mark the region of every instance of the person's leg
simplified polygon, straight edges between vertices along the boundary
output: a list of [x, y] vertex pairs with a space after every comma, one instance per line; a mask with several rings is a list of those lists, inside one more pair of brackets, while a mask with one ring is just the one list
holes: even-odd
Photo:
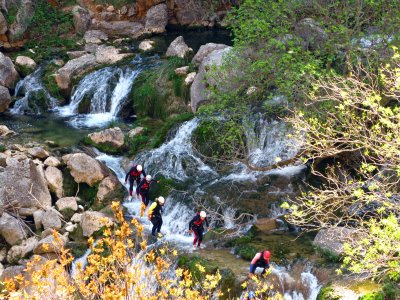
[[161, 218], [160, 216], [158, 221], [159, 221], [158, 225], [157, 232], [160, 233], [163, 222], [162, 217]]
[[155, 236], [156, 231], [158, 227], [157, 221], [155, 217], [154, 217], [150, 219], [152, 220], [151, 221], [153, 225], [152, 230], [152, 235]]
[[145, 209], [146, 209], [145, 200], [145, 196], [143, 192], [140, 193], [140, 194], [142, 201], [141, 206], [140, 217], [143, 217]]
[[196, 229], [193, 229], [194, 237], [193, 245], [195, 246], [197, 242], [199, 237], [198, 233]]
[[146, 202], [144, 202], [147, 208], [148, 203], [149, 205], [150, 198], [150, 194], [148, 191], [146, 192], [145, 193], [144, 201]]
[[140, 176], [136, 177], [135, 176], [136, 186], [139, 186], [140, 180], [141, 182]]
[[134, 178], [130, 177], [129, 180], [129, 196], [132, 197], [133, 188]]
[[198, 245], [197, 245], [199, 248], [203, 239], [203, 235], [204, 229], [200, 228], [198, 231], [199, 238], [198, 239]]

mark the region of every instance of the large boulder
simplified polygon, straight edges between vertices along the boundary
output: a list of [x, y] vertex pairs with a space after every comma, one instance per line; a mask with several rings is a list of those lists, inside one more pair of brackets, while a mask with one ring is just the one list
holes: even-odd
[[49, 229], [59, 229], [62, 227], [62, 223], [61, 219], [62, 215], [56, 210], [54, 208], [50, 208], [46, 210], [44, 213], [42, 219], [42, 223], [44, 230]]
[[50, 166], [46, 168], [45, 173], [45, 177], [48, 184], [48, 186], [51, 192], [56, 193], [54, 194], [58, 197], [56, 198], [61, 198], [63, 195], [63, 177], [62, 173], [59, 169], [55, 167]]
[[191, 51], [192, 53], [192, 49], [188, 47], [188, 46], [185, 42], [183, 37], [181, 36], [179, 36], [170, 44], [167, 50], [166, 55], [168, 57], [172, 57], [174, 56], [183, 58], [187, 56]]
[[62, 211], [66, 209], [70, 209], [74, 211], [77, 211], [78, 209], [78, 205], [77, 203], [80, 199], [77, 197], [67, 197], [59, 199], [56, 203], [56, 206], [59, 211]]
[[0, 278], [0, 281], [4, 282], [5, 280], [9, 279], [13, 279], [18, 275], [23, 274], [25, 273], [24, 269], [25, 271], [26, 266], [21, 265], [17, 265], [15, 266], [10, 266], [4, 269], [4, 270]]
[[198, 1], [174, 0], [175, 7], [174, 8], [177, 24], [184, 26], [196, 25], [200, 25], [204, 19], [209, 13], [210, 8], [206, 5], [202, 4]]
[[24, 208], [42, 208], [51, 206], [51, 196], [49, 192], [45, 178], [33, 161], [28, 159], [20, 161], [16, 160], [11, 161], [4, 170], [3, 172], [0, 172], [0, 199], [8, 199], [12, 201], [17, 201], [18, 205], [17, 210]]
[[48, 151], [47, 151], [41, 147], [31, 147], [33, 148], [29, 148], [27, 151], [31, 156], [35, 158], [44, 159], [48, 157], [49, 157], [49, 155]]
[[225, 56], [231, 51], [232, 47], [227, 47], [222, 49], [211, 52], [202, 62], [199, 68], [199, 70], [193, 82], [190, 90], [191, 100], [191, 107], [193, 112], [195, 112], [200, 104], [205, 101], [210, 100], [210, 94], [206, 87], [209, 85], [214, 83], [206, 77], [208, 71], [214, 66], [221, 66], [223, 62]]
[[26, 76], [31, 73], [36, 69], [36, 65], [37, 66], [35, 61], [29, 57], [25, 56], [18, 56], [15, 61], [15, 64], [19, 72], [24, 76]]
[[9, 26], [9, 35], [8, 33], [9, 40], [13, 41], [21, 39], [24, 35], [30, 24], [31, 19], [35, 16], [36, 8], [37, 1], [31, 0], [23, 0], [19, 2], [18, 9], [15, 22]]
[[58, 86], [63, 92], [70, 92], [71, 87], [71, 83], [74, 78], [84, 74], [84, 73], [89, 71], [93, 69], [98, 65], [95, 56], [91, 54], [87, 54], [75, 59], [68, 61], [63, 67], [59, 69], [56, 73], [55, 79]]
[[14, 245], [18, 244], [28, 236], [28, 232], [26, 228], [23, 226], [19, 220], [5, 212], [4, 212], [0, 218], [0, 233], [9, 245], [13, 246]]
[[89, 27], [91, 22], [91, 18], [89, 12], [85, 9], [78, 5], [73, 7], [72, 11], [74, 27], [76, 32], [82, 34], [86, 32]]
[[318, 25], [314, 19], [310, 18], [306, 18], [301, 20], [296, 24], [295, 29], [295, 34], [304, 40], [306, 47], [312, 49], [310, 50], [315, 50], [320, 48], [324, 46], [328, 39], [328, 34]]
[[147, 11], [146, 18], [145, 28], [147, 32], [154, 33], [160, 33], [165, 32], [165, 28], [168, 22], [168, 14], [167, 5], [163, 3], [152, 7]]
[[115, 128], [111, 128], [98, 132], [92, 133], [88, 135], [92, 142], [98, 144], [109, 145], [116, 148], [119, 148], [124, 145], [124, 135], [122, 131], [119, 127], [113, 127]]
[[6, 20], [3, 14], [2, 13], [1, 11], [0, 13], [0, 35], [2, 35], [6, 33], [8, 29], [8, 25]]
[[352, 239], [357, 238], [357, 230], [352, 228], [338, 227], [335, 228], [323, 229], [318, 232], [314, 239], [313, 244], [317, 247], [332, 254], [338, 256], [344, 253], [344, 243], [349, 242], [351, 243]]
[[82, 214], [81, 219], [81, 224], [84, 236], [87, 237], [91, 236], [94, 232], [100, 229], [107, 224], [111, 220], [104, 214], [99, 212], [91, 211], [87, 211]]
[[195, 55], [192, 60], [192, 63], [197, 66], [199, 66], [206, 57], [212, 52], [216, 50], [219, 50], [227, 48], [228, 46], [224, 44], [208, 43], [206, 44], [201, 46]]
[[145, 31], [144, 30], [144, 26], [140, 23], [136, 22], [124, 21], [113, 21], [109, 22], [103, 21], [96, 21], [92, 24], [92, 28], [100, 30], [111, 36], [127, 36], [133, 38], [137, 38], [143, 35]]
[[0, 85], [9, 88], [14, 88], [14, 86], [16, 81], [19, 77], [18, 73], [15, 68], [14, 65], [9, 57], [5, 56], [4, 54], [0, 52]]
[[55, 157], [51, 156], [49, 157], [44, 161], [44, 165], [47, 166], [57, 167], [60, 166], [61, 162]]
[[16, 264], [20, 259], [24, 258], [33, 251], [35, 247], [36, 247], [38, 242], [38, 238], [34, 236], [33, 236], [22, 242], [21, 245], [15, 245], [11, 247], [7, 254], [7, 261], [11, 264]]
[[278, 228], [278, 225], [276, 219], [270, 218], [260, 218], [262, 219], [258, 219], [254, 225], [257, 229], [261, 231], [268, 232], [270, 231]]
[[11, 102], [11, 96], [9, 92], [8, 88], [4, 87], [0, 85], [0, 113], [6, 111], [8, 108]]
[[96, 197], [96, 204], [100, 207], [104, 206], [113, 201], [121, 201], [121, 197], [123, 192], [123, 189], [121, 192], [121, 184], [118, 179], [114, 176], [109, 176], [105, 178], [104, 178], [99, 185], [98, 191]]
[[106, 173], [101, 164], [97, 160], [92, 158], [86, 154], [82, 153], [77, 153], [63, 156], [63, 160], [67, 165], [75, 182], [79, 183], [83, 182], [89, 184], [87, 185], [92, 186], [101, 181], [105, 177]]
[[88, 30], [90, 31], [86, 31], [84, 37], [85, 43], [92, 44], [99, 44], [103, 42], [108, 40], [108, 35], [103, 32], [99, 30]]
[[125, 53], [119, 54], [120, 50], [113, 46], [108, 46], [102, 45], [98, 47], [97, 48], [95, 53], [96, 57], [96, 62], [100, 64], [114, 64], [119, 61], [123, 59], [132, 55], [131, 53]]
[[[38, 242], [33, 252], [35, 254], [56, 253], [60, 253], [63, 248], [68, 241], [68, 239], [64, 236], [58, 233], [54, 233], [54, 234], [50, 235], [47, 236]], [[55, 239], [54, 235], [57, 237]]]

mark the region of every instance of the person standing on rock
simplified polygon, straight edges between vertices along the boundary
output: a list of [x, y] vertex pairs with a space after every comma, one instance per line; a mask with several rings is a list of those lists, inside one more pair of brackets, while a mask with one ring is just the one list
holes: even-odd
[[251, 278], [254, 274], [257, 268], [258, 267], [263, 268], [263, 270], [261, 274], [265, 274], [266, 270], [270, 268], [269, 264], [270, 256], [271, 256], [270, 251], [266, 250], [256, 254], [251, 262], [250, 267], [250, 271], [248, 275], [249, 278]]
[[198, 212], [190, 222], [189, 225], [189, 233], [194, 233], [193, 249], [196, 249], [196, 242], [197, 244], [197, 248], [199, 248], [203, 239], [203, 235], [204, 231], [203, 223], [205, 222], [208, 230], [210, 230], [209, 223], [206, 216], [206, 212], [202, 211]]
[[163, 222], [161, 213], [163, 212], [163, 208], [165, 201], [165, 199], [161, 196], [160, 195], [155, 202], [153, 202], [149, 209], [148, 214], [148, 218], [152, 223], [153, 225], [152, 230], [152, 234], [155, 238], [156, 237], [156, 233], [157, 231], [159, 237], [161, 237], [161, 233], [160, 232]]
[[136, 182], [136, 186], [138, 186], [141, 180], [141, 175], [143, 174], [144, 177], [146, 177], [146, 174], [142, 166], [137, 164], [136, 163], [127, 173], [125, 179], [125, 185], [127, 184], [128, 178], [129, 180], [129, 196], [130, 196], [129, 200], [131, 201], [133, 198], [132, 194], [133, 188], [133, 184], [135, 180]]
[[143, 217], [145, 209], [149, 203], [150, 199], [150, 187], [152, 182], [160, 183], [158, 182], [160, 181], [153, 180], [151, 176], [152, 175], [147, 175], [144, 179], [143, 178], [137, 187], [136, 192], [136, 193], [140, 195], [142, 199], [142, 204], [141, 209], [140, 216]]

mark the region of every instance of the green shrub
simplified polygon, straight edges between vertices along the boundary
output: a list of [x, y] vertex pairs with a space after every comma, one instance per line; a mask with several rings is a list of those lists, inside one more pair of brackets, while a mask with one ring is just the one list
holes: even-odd
[[340, 300], [340, 296], [336, 295], [332, 287], [331, 286], [327, 286], [322, 288], [321, 289], [317, 297], [317, 300]]
[[8, 149], [4, 146], [6, 145], [0, 144], [0, 152], [3, 152], [7, 150]]

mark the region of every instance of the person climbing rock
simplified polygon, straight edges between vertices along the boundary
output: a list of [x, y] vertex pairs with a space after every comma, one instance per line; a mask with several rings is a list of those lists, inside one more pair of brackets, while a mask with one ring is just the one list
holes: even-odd
[[136, 192], [136, 193], [140, 195], [142, 199], [142, 204], [141, 209], [140, 216], [143, 217], [144, 211], [149, 203], [150, 199], [150, 187], [152, 182], [160, 183], [158, 182], [160, 181], [153, 180], [151, 176], [152, 175], [147, 175], [144, 179], [143, 178], [137, 187]]
[[203, 223], [205, 222], [208, 230], [210, 230], [209, 223], [206, 216], [206, 212], [202, 211], [196, 214], [194, 218], [190, 221], [189, 226], [189, 233], [194, 233], [193, 249], [196, 249], [196, 242], [197, 244], [197, 248], [199, 248], [203, 239], [203, 235], [204, 231]]
[[161, 235], [160, 232], [163, 222], [161, 213], [162, 213], [165, 200], [162, 196], [159, 196], [155, 202], [153, 202], [149, 209], [148, 214], [148, 218], [152, 223], [153, 224], [152, 231], [152, 235], [155, 236], [157, 231], [159, 237]]
[[126, 185], [129, 178], [129, 196], [130, 196], [129, 200], [131, 201], [133, 197], [132, 194], [133, 188], [133, 184], [135, 180], [136, 182], [136, 186], [138, 186], [141, 180], [142, 173], [145, 178], [146, 174], [142, 166], [137, 164], [136, 164], [128, 171], [125, 178], [125, 182], [124, 184]]
[[269, 260], [271, 255], [269, 251], [267, 250], [266, 250], [256, 254], [251, 262], [250, 267], [250, 271], [248, 275], [249, 278], [251, 278], [254, 274], [257, 267], [263, 268], [264, 269], [261, 274], [265, 274], [266, 270], [269, 269]]

